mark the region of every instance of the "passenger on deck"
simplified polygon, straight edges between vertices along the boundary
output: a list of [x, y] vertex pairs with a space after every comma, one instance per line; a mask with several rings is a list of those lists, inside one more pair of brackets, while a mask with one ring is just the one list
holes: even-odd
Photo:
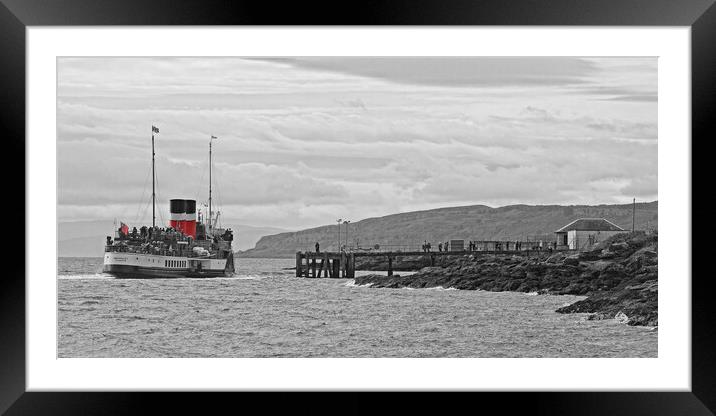
[[319, 242], [316, 242], [315, 245], [315, 252], [318, 253], [320, 252], [320, 247]]
[[443, 244], [440, 242], [438, 245], [439, 252], [442, 252], [443, 250]]
[[222, 239], [225, 241], [232, 241], [233, 239], [233, 234], [231, 230], [232, 229], [227, 229], [222, 235]]

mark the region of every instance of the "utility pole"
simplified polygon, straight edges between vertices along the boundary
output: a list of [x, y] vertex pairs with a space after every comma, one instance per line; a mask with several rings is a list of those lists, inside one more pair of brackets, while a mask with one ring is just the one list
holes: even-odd
[[635, 231], [635, 197], [633, 200], [633, 214], [632, 229], [632, 233], [636, 232]]
[[336, 220], [338, 225], [338, 244], [337, 251], [340, 252], [340, 244], [341, 240], [340, 233], [340, 225], [342, 221], [340, 218]]

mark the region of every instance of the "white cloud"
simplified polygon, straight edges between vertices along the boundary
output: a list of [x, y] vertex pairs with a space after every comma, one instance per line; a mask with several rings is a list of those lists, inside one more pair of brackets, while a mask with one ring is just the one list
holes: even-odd
[[[657, 198], [657, 143], [656, 58], [607, 58], [592, 59], [554, 58], [537, 62], [531, 58], [512, 58], [508, 63], [480, 58], [434, 58], [409, 65], [401, 58], [356, 60], [326, 59], [265, 61], [223, 58], [61, 58], [58, 63], [58, 151], [60, 219], [105, 219], [136, 212], [148, 200], [151, 124], [161, 127], [156, 140], [161, 207], [172, 197], [206, 198], [208, 137], [215, 134], [215, 201], [221, 204], [225, 216], [249, 224], [298, 228], [328, 223], [338, 216], [357, 219], [402, 211], [461, 204], [558, 203], [604, 203], [629, 201], [632, 196], [649, 200]], [[539, 76], [525, 77], [535, 67]]]

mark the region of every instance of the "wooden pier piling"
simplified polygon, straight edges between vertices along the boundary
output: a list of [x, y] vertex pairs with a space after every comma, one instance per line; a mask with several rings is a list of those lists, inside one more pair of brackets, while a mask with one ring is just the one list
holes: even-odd
[[537, 254], [550, 255], [552, 250], [529, 250], [515, 249], [515, 244], [508, 245], [513, 250], [506, 250], [507, 246], [506, 242], [486, 241], [478, 244], [481, 249], [470, 251], [407, 251], [329, 252], [296, 252], [296, 277], [317, 278], [355, 278], [356, 264], [356, 257], [381, 257], [387, 260], [387, 274], [392, 277], [394, 270], [394, 260], [400, 257], [423, 257], [424, 264], [428, 264], [433, 267], [437, 264], [436, 258], [445, 256], [482, 255], [492, 254], [497, 255], [528, 256]]
[[296, 260], [295, 265], [296, 273], [296, 277], [325, 278], [355, 278], [355, 254], [346, 252], [334, 253], [296, 252]]

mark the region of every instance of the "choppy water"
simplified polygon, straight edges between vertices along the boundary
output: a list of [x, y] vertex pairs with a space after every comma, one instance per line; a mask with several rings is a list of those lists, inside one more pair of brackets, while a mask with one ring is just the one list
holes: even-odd
[[613, 320], [588, 321], [583, 314], [565, 315], [554, 313], [556, 308], [580, 299], [576, 296], [540, 296], [518, 293], [423, 289], [386, 289], [353, 286], [353, 279], [306, 279], [293, 277], [292, 259], [238, 259], [237, 277], [213, 279], [114, 279], [101, 273], [101, 258], [60, 258], [58, 268], [58, 357], [657, 357], [657, 330], [620, 324]]

